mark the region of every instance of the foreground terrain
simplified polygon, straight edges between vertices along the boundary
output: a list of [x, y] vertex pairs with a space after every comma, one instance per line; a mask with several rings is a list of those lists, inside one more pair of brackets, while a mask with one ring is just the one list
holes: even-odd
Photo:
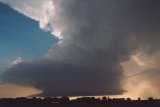
[[103, 98], [85, 97], [79, 98], [72, 100], [71, 101], [68, 97], [54, 98], [49, 97], [45, 98], [35, 98], [37, 97], [31, 98], [26, 98], [23, 97], [19, 98], [1, 98], [0, 101], [0, 107], [160, 107], [160, 100], [151, 98], [148, 98], [148, 100], [141, 100], [140, 98], [137, 100], [132, 100], [129, 98], [126, 99], [122, 98], [117, 98], [119, 99], [114, 98], [112, 99], [104, 97]]

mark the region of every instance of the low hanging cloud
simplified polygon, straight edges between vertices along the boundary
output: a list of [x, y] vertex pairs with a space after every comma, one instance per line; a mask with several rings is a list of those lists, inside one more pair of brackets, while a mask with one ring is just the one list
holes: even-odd
[[[54, 0], [25, 0], [21, 1], [13, 0], [0, 0], [1, 1], [8, 4], [18, 11], [40, 22], [40, 27], [51, 32], [51, 33], [58, 32], [59, 37], [63, 38], [63, 41], [52, 48], [45, 57], [35, 61], [27, 62], [24, 61], [5, 70], [1, 76], [1, 80], [5, 82], [10, 83], [27, 86], [32, 86], [43, 91], [44, 92], [36, 96], [74, 96], [97, 95], [117, 95], [122, 94], [128, 90], [123, 89], [122, 84], [122, 80], [125, 76], [121, 63], [129, 60], [130, 56], [139, 52], [146, 54], [158, 53], [160, 51], [159, 47], [160, 43], [159, 31], [160, 25], [160, 15], [159, 11], [160, 9], [158, 1], [145, 0], [140, 1], [136, 0], [125, 0], [121, 1], [115, 0]], [[43, 21], [47, 23], [43, 24], [42, 25]]]

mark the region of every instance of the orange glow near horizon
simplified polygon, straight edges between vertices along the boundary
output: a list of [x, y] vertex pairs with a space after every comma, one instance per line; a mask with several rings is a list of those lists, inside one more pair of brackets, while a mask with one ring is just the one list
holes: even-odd
[[5, 85], [0, 85], [0, 97], [14, 98], [17, 97], [24, 97], [29, 96], [34, 94], [38, 94], [42, 92], [42, 91], [39, 90], [35, 88], [31, 87], [27, 87], [19, 86], [11, 84], [3, 84]]
[[[158, 92], [157, 87], [153, 86], [151, 82], [150, 83], [150, 78], [147, 78], [147, 79], [142, 76], [144, 75], [137, 75], [139, 76], [135, 76], [127, 78], [123, 80], [123, 86], [124, 88], [127, 92], [122, 95], [117, 96], [120, 97], [125, 97], [123, 98], [129, 97], [135, 99], [137, 99], [139, 97], [143, 99], [147, 99], [149, 97], [154, 97], [158, 98], [160, 95], [157, 93], [155, 92]], [[130, 60], [126, 62], [122, 63], [123, 68], [125, 72], [123, 73], [127, 76], [134, 75], [134, 74], [139, 73], [149, 68], [149, 66], [145, 66], [146, 61], [144, 64], [143, 60], [138, 59], [138, 56], [136, 55], [132, 56], [131, 56]]]

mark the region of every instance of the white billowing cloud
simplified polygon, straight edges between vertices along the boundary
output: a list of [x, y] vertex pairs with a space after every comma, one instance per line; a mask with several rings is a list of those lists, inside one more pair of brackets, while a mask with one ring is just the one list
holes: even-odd
[[15, 65], [21, 63], [22, 63], [22, 58], [21, 57], [17, 57], [14, 61], [12, 61], [11, 65]]
[[56, 22], [58, 18], [58, 15], [56, 15], [58, 11], [57, 8], [58, 10], [58, 5], [55, 4], [57, 4], [56, 1], [52, 0], [0, 0], [1, 1], [4, 3], [8, 4], [13, 8], [23, 14], [39, 22], [39, 24], [40, 28], [45, 29], [43, 30], [49, 31], [55, 36], [60, 39], [62, 39], [61, 33], [61, 29], [58, 26]]

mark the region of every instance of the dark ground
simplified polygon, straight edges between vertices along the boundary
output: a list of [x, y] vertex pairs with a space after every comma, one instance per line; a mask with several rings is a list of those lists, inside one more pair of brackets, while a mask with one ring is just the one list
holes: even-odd
[[124, 99], [125, 98], [112, 99], [104, 97], [102, 99], [98, 98], [97, 99], [93, 97], [86, 97], [78, 98], [74, 100], [69, 100], [69, 98], [67, 97], [56, 98], [52, 98], [48, 97], [43, 99], [39, 98], [35, 98], [35, 97], [30, 99], [22, 97], [20, 98], [1, 98], [0, 101], [0, 107], [160, 107], [160, 100], [156, 99], [151, 98], [153, 97], [148, 98], [148, 100], [141, 100], [140, 98], [137, 100], [131, 100], [130, 98]]

